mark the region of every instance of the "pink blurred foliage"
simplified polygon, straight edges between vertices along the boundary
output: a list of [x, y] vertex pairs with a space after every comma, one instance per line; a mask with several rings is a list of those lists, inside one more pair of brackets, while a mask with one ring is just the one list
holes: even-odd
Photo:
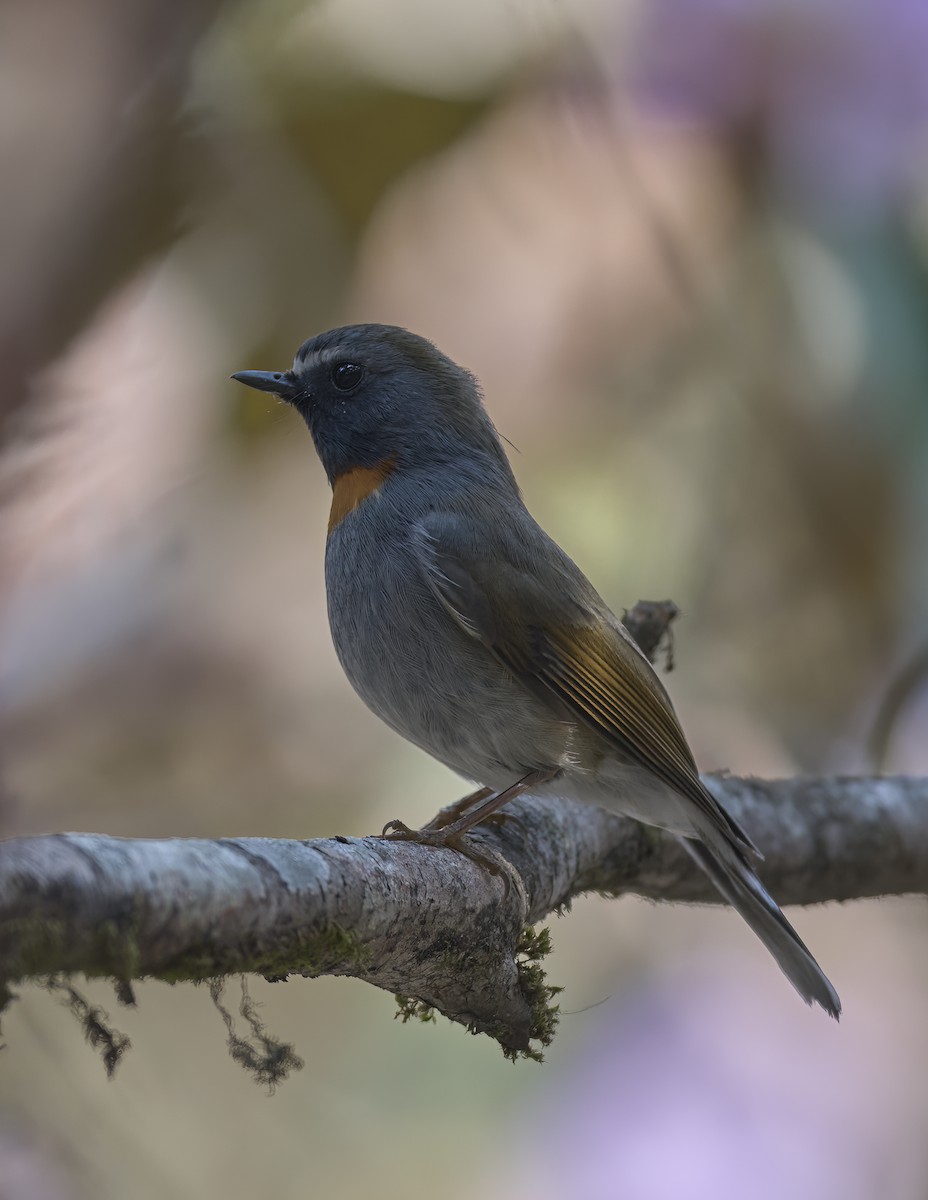
[[834, 205], [846, 213], [868, 213], [893, 204], [921, 170], [928, 145], [928, 6], [921, 0], [654, 0], [647, 5], [634, 60], [635, 90], [643, 107], [684, 122], [736, 129], [750, 126], [759, 128], [776, 180], [793, 198], [819, 207]]
[[785, 1200], [903, 1200], [922, 1195], [925, 1164], [922, 1129], [928, 1110], [928, 1093], [911, 1051], [923, 1048], [919, 970], [906, 963], [907, 945], [899, 936], [899, 909], [891, 916], [871, 908], [858, 924], [871, 949], [865, 962], [849, 945], [834, 955], [850, 1003], [840, 1026], [790, 1001], [761, 961], [754, 973], [742, 954], [684, 955], [594, 1010], [575, 1055], [565, 1064], [521, 1124], [511, 1177], [502, 1193], [516, 1200], [550, 1200], [569, 1195], [575, 1200]]

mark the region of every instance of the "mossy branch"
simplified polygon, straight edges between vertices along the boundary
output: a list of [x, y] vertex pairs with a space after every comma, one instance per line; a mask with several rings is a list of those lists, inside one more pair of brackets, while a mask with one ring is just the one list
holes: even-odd
[[[515, 801], [506, 820], [480, 829], [475, 836], [485, 850], [506, 860], [512, 873], [511, 887], [456, 852], [374, 838], [335, 838], [304, 842], [270, 839], [128, 841], [85, 833], [13, 839], [0, 844], [0, 991], [23, 980], [78, 973], [125, 982], [136, 979], [205, 980], [245, 972], [280, 980], [290, 975], [350, 975], [430, 1006], [476, 1031], [490, 1032], [509, 1053], [526, 1052], [550, 1025], [548, 997], [538, 1005], [544, 982], [534, 977], [529, 989], [518, 958], [524, 930], [584, 891], [640, 894], [654, 899], [711, 902], [718, 898], [675, 841], [606, 811], [554, 798]], [[928, 891], [928, 780], [911, 778], [756, 780], [706, 777], [707, 784], [765, 851], [762, 876], [784, 905], [887, 894]]]
[[[403, 997], [403, 1015], [418, 1016], [430, 1007], [476, 1032], [490, 1033], [509, 1054], [534, 1054], [553, 1032], [552, 992], [536, 964], [545, 945], [526, 941], [524, 931], [583, 892], [632, 893], [663, 900], [714, 902], [718, 895], [674, 839], [604, 810], [555, 798], [523, 797], [507, 807], [505, 820], [487, 823], [473, 834], [485, 852], [505, 862], [511, 885], [456, 852], [378, 838], [125, 840], [83, 833], [12, 839], [0, 844], [0, 1000], [20, 981], [82, 974], [114, 979], [126, 997], [131, 979], [211, 980], [252, 972], [276, 980], [293, 975], [352, 975]], [[928, 780], [912, 778], [800, 778], [773, 782], [729, 777], [707, 777], [705, 782], [765, 853], [762, 877], [783, 905], [887, 894], [928, 891]], [[249, 1057], [265, 1065], [297, 1059], [253, 1029]], [[663, 630], [672, 617], [672, 606], [664, 606]]]

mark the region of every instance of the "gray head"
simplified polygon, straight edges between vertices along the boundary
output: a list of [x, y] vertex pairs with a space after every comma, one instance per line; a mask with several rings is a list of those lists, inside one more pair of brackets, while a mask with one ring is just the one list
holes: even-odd
[[289, 372], [244, 371], [231, 376], [243, 384], [276, 394], [296, 408], [307, 423], [330, 482], [355, 468], [374, 468], [389, 462], [394, 470], [438, 463], [459, 466], [462, 462], [479, 463], [512, 481], [509, 465], [494, 428], [483, 407], [477, 381], [425, 339], [396, 326], [365, 324], [338, 328], [309, 339], [299, 349]]

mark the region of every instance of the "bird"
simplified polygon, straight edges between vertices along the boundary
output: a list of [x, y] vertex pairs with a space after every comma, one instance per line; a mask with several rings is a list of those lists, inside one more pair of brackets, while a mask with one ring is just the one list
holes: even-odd
[[584, 573], [530, 515], [476, 378], [423, 337], [394, 325], [356, 323], [306, 339], [285, 371], [245, 370], [231, 376], [240, 383], [274, 395], [297, 410], [307, 425], [332, 490], [325, 554], [327, 610], [335, 650], [349, 681], [364, 703], [391, 728], [478, 787], [461, 801], [451, 822], [437, 818], [418, 831], [392, 821], [384, 835], [456, 849], [480, 860], [466, 834], [520, 793], [557, 795], [603, 806], [673, 834], [764, 944], [799, 995], [837, 1019], [842, 1008], [834, 988], [762, 883], [751, 860], [760, 855], [745, 832], [702, 781], [668, 693], [646, 657]]

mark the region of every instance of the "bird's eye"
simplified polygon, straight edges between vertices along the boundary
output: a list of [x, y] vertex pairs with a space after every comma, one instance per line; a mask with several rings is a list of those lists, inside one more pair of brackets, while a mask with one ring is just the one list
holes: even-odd
[[347, 362], [336, 364], [332, 371], [332, 382], [338, 390], [348, 392], [358, 386], [363, 376], [363, 368], [358, 364]]

